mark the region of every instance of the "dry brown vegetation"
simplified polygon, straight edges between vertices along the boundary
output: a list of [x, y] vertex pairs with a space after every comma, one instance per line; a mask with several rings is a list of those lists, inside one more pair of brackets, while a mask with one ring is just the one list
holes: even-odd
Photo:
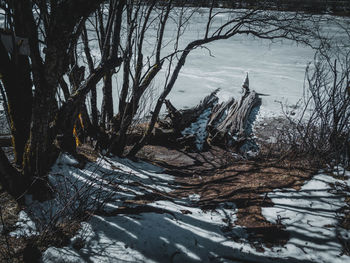
[[280, 222], [272, 223], [267, 221], [261, 213], [261, 208], [274, 206], [267, 194], [275, 189], [292, 188], [297, 190], [317, 171], [310, 168], [308, 162], [301, 160], [279, 160], [273, 159], [257, 160], [238, 160], [234, 158], [231, 152], [217, 148], [213, 148], [206, 152], [198, 153], [189, 153], [183, 150], [169, 149], [159, 146], [146, 146], [140, 154], [146, 160], [164, 167], [167, 173], [173, 174], [176, 178], [176, 182], [180, 187], [169, 195], [173, 197], [186, 197], [192, 194], [197, 194], [201, 197], [198, 204], [202, 209], [214, 209], [224, 203], [231, 202], [238, 207], [237, 219], [234, 223], [228, 218], [226, 223], [228, 232], [233, 227], [239, 225], [245, 227], [249, 235], [249, 241], [258, 249], [262, 249], [263, 245], [267, 247], [286, 244], [289, 236]]

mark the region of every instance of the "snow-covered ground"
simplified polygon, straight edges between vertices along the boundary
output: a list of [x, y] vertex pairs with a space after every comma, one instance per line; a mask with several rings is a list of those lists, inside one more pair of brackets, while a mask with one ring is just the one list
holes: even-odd
[[[151, 193], [166, 193], [176, 188], [174, 177], [164, 174], [162, 169], [146, 163], [136, 163], [125, 159], [103, 158], [97, 160], [97, 164], [88, 163], [84, 169], [77, 168], [75, 159], [63, 154], [56, 163], [50, 174], [50, 180], [71, 198], [62, 200], [62, 195], [47, 204], [31, 203], [36, 209], [41, 208], [41, 214], [54, 216], [60, 209], [74, 206], [79, 207], [79, 202], [85, 202], [74, 197], [78, 192], [87, 194], [79, 197], [94, 200], [98, 192], [101, 202], [104, 197], [118, 189], [114, 195], [109, 196], [109, 200], [102, 210], [81, 225], [81, 229], [68, 246], [61, 248], [51, 247], [45, 251], [42, 258], [45, 263], [56, 262], [260, 262], [350, 262], [350, 257], [344, 254], [338, 237], [342, 236], [345, 240], [350, 241], [350, 232], [339, 227], [339, 209], [344, 203], [344, 196], [341, 191], [334, 191], [334, 185], [341, 190], [341, 185], [350, 186], [350, 172], [345, 173], [345, 181], [321, 173], [310, 180], [298, 191], [287, 189], [274, 191], [268, 195], [276, 205], [273, 207], [263, 208], [263, 215], [272, 222], [280, 221], [284, 224], [291, 237], [284, 247], [265, 248], [265, 252], [257, 252], [246, 239], [247, 235], [243, 227], [235, 225], [237, 209], [233, 203], [225, 203], [213, 210], [203, 210], [195, 204], [201, 196], [191, 195], [186, 198], [170, 198], [164, 200], [156, 197], [147, 204], [140, 205], [131, 201]], [[28, 234], [27, 229], [32, 234], [37, 233], [32, 223], [26, 228], [19, 222], [19, 230], [11, 235]], [[234, 225], [229, 234], [225, 231], [228, 217]], [[82, 242], [83, 247], [79, 249], [74, 248], [77, 242]], [[26, 214], [22, 214], [21, 219], [27, 220]], [[68, 204], [65, 200], [74, 200]]]
[[[295, 258], [302, 258], [314, 262], [350, 262], [350, 257], [343, 254], [343, 249], [339, 239], [341, 238], [349, 242], [350, 240], [350, 231], [345, 230], [339, 226], [340, 209], [344, 206], [344, 199], [339, 192], [336, 191], [337, 187], [342, 192], [342, 186], [350, 186], [350, 172], [346, 172], [347, 181], [338, 180], [331, 176], [323, 174], [316, 175], [302, 187], [300, 191], [296, 191], [292, 189], [277, 190], [268, 195], [274, 203], [274, 207], [264, 208], [262, 212], [267, 219], [272, 222], [279, 220], [286, 226], [286, 230], [290, 233], [291, 237], [286, 246], [280, 249], [279, 255], [288, 255]], [[332, 184], [335, 189], [329, 186]]]

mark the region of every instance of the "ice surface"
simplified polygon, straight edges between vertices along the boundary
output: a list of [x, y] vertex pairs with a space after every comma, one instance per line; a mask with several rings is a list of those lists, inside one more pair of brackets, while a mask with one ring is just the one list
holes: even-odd
[[[214, 42], [205, 46], [209, 49], [198, 48], [190, 53], [173, 89], [168, 97], [176, 108], [192, 107], [217, 88], [222, 89], [218, 94], [221, 102], [232, 97], [239, 97], [243, 79], [248, 71], [250, 82], [250, 88], [267, 96], [263, 97], [260, 113], [265, 116], [273, 116], [282, 114], [280, 102], [291, 104], [295, 104], [302, 98], [305, 70], [308, 63], [313, 61], [315, 50], [310, 47], [287, 40], [273, 42], [244, 34], [235, 36], [230, 39]], [[203, 35], [208, 10], [202, 9], [195, 13], [181, 38], [180, 46], [183, 47], [188, 43]], [[323, 33], [334, 39], [342, 38], [342, 34], [338, 32], [334, 24], [329, 23], [322, 26]], [[163, 87], [167, 67], [165, 63], [153, 86], [159, 91], [154, 93], [156, 96]], [[175, 25], [170, 23], [167, 27], [164, 38], [166, 43], [170, 41], [176, 31]], [[213, 20], [213, 28], [217, 27], [228, 19], [228, 14], [222, 14]], [[121, 76], [117, 75], [114, 81], [114, 91], [116, 95], [121, 85]], [[149, 48], [145, 42], [145, 56], [155, 48], [152, 41]], [[173, 45], [169, 44], [163, 51], [162, 56], [170, 53]], [[154, 39], [156, 32], [149, 31], [147, 36]], [[118, 96], [114, 96], [116, 106], [118, 103]], [[101, 93], [99, 89], [99, 101], [101, 101]]]

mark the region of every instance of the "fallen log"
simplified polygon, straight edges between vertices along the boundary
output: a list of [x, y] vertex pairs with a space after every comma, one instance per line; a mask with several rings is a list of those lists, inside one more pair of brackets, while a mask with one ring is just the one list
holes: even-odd
[[[248, 74], [242, 86], [244, 91], [242, 96], [238, 101], [233, 98], [225, 102], [218, 104], [217, 90], [206, 97], [196, 106], [190, 109], [183, 110], [179, 110], [174, 107], [169, 100], [165, 102], [168, 113], [166, 117], [158, 122], [160, 127], [167, 129], [171, 129], [174, 131], [173, 136], [178, 138], [175, 140], [182, 146], [187, 146], [190, 148], [196, 148], [196, 144], [199, 142], [210, 145], [224, 147], [240, 146], [245, 142], [249, 135], [249, 131], [247, 131], [247, 122], [253, 108], [259, 104], [260, 100], [258, 94], [254, 91], [250, 91], [249, 86]], [[203, 126], [203, 119], [199, 118], [207, 109], [211, 112], [208, 120], [205, 125], [205, 131], [193, 130], [189, 133], [183, 134], [186, 129], [190, 127], [192, 123], [199, 121]], [[205, 137], [203, 142], [201, 142], [203, 136]], [[203, 147], [197, 147], [200, 151]]]
[[219, 89], [217, 89], [207, 96], [196, 106], [192, 108], [183, 110], [178, 110], [173, 106], [169, 100], [166, 100], [165, 103], [168, 113], [164, 120], [160, 120], [160, 126], [164, 126], [167, 128], [172, 128], [179, 133], [183, 130], [191, 125], [191, 123], [195, 122], [198, 118], [205, 110], [210, 109], [216, 105], [218, 101], [218, 97], [216, 95]]
[[207, 144], [214, 145], [223, 147], [229, 146], [233, 146], [236, 144], [240, 144], [246, 140], [248, 136], [247, 127], [247, 121], [253, 107], [257, 106], [260, 100], [256, 92], [246, 89], [245, 93], [238, 102], [232, 103], [228, 110], [228, 105], [222, 105], [214, 114], [224, 110], [228, 112], [225, 118], [221, 122], [211, 123], [207, 126], [208, 133]]
[[208, 131], [212, 131], [217, 125], [219, 123], [223, 121], [223, 116], [224, 118], [227, 114], [227, 112], [234, 103], [236, 99], [232, 98], [229, 101], [220, 103], [220, 104], [215, 105], [213, 109], [207, 125], [207, 129]]
[[[244, 93], [239, 100], [232, 98], [225, 102], [218, 104], [218, 99], [217, 95], [218, 89], [207, 96], [196, 106], [189, 109], [179, 110], [168, 100], [165, 101], [167, 111], [167, 115], [162, 119], [158, 120], [150, 136], [148, 143], [150, 144], [178, 148], [184, 148], [188, 150], [201, 151], [211, 145], [225, 148], [232, 147], [238, 148], [249, 138], [249, 131], [247, 131], [247, 122], [252, 110], [260, 101], [258, 94], [254, 91], [249, 91], [249, 82], [247, 77], [243, 85]], [[126, 145], [133, 145], [141, 139], [147, 126], [147, 123], [140, 123], [127, 133]], [[110, 132], [106, 135], [106, 144], [112, 140], [113, 136], [117, 136], [117, 132], [119, 129], [116, 124], [120, 123], [118, 114], [113, 120], [115, 122]]]

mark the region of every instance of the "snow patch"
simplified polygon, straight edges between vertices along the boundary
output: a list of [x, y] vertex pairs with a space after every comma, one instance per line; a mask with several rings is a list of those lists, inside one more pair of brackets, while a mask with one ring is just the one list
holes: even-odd
[[194, 135], [196, 138], [196, 146], [199, 151], [203, 150], [203, 145], [207, 136], [207, 132], [206, 129], [207, 123], [211, 114], [212, 109], [210, 108], [211, 109], [206, 109], [198, 118], [195, 122], [191, 123], [190, 127], [185, 128], [181, 133], [185, 136], [188, 135]]
[[[291, 237], [285, 247], [281, 249], [283, 254], [287, 254], [290, 256], [302, 258], [314, 262], [349, 262], [350, 258], [343, 254], [341, 245], [338, 238], [340, 232], [350, 242], [349, 232], [341, 228], [338, 223], [339, 217], [338, 211], [344, 206], [344, 197], [338, 193], [333, 191], [331, 184], [345, 183], [333, 177], [323, 174], [319, 174], [309, 181], [298, 191], [291, 189], [277, 190], [267, 195], [274, 203], [274, 207], [262, 208], [262, 212], [266, 219], [272, 222], [280, 221], [286, 226], [286, 230], [290, 233]], [[350, 180], [346, 180], [345, 184], [350, 185]]]
[[[82, 228], [76, 236], [72, 238], [69, 246], [62, 248], [56, 248], [52, 247], [45, 251], [42, 258], [44, 263], [59, 262], [205, 262], [349, 262], [350, 257], [341, 254], [342, 250], [341, 246], [337, 239], [337, 234], [347, 239], [350, 233], [338, 226], [338, 211], [343, 205], [344, 197], [333, 191], [330, 185], [342, 182], [321, 173], [308, 182], [298, 192], [292, 189], [276, 190], [268, 195], [276, 206], [263, 209], [263, 214], [269, 221], [274, 222], [278, 221], [286, 225], [287, 231], [291, 233], [291, 238], [285, 246], [271, 249], [265, 248], [265, 252], [258, 252], [249, 243], [247, 239], [247, 233], [244, 227], [233, 225], [236, 219], [237, 209], [234, 203], [226, 202], [211, 210], [203, 210], [195, 204], [201, 199], [199, 194], [192, 194], [185, 198], [168, 200], [156, 200], [141, 207], [147, 206], [146, 212], [138, 211], [138, 204], [127, 205], [133, 211], [129, 213], [107, 216], [95, 215], [90, 218], [88, 222], [82, 222]], [[100, 180], [112, 177], [119, 186], [117, 198], [108, 202], [109, 209], [104, 210], [112, 212], [123, 204], [123, 200], [131, 200], [138, 195], [153, 194], [152, 189], [158, 191], [170, 191], [173, 187], [173, 177], [162, 173], [162, 170], [154, 166], [140, 162], [136, 163], [126, 159], [112, 158], [104, 158], [99, 160], [100, 168], [92, 164], [80, 172], [88, 176], [89, 169], [96, 170]], [[70, 170], [55, 165], [53, 172], [57, 173], [64, 172], [73, 177], [78, 173], [78, 169], [67, 166]], [[76, 249], [78, 243], [84, 244]], [[350, 179], [345, 183], [350, 184]]]
[[74, 165], [78, 165], [79, 163], [75, 158], [68, 154], [63, 154], [61, 153], [58, 158], [56, 162], [58, 166], [59, 165], [69, 165], [73, 166]]
[[15, 223], [16, 230], [9, 233], [10, 236], [15, 237], [29, 237], [35, 235], [39, 234], [38, 233], [35, 223], [32, 221], [25, 211], [20, 211], [19, 215], [18, 216], [18, 220], [16, 224]]

